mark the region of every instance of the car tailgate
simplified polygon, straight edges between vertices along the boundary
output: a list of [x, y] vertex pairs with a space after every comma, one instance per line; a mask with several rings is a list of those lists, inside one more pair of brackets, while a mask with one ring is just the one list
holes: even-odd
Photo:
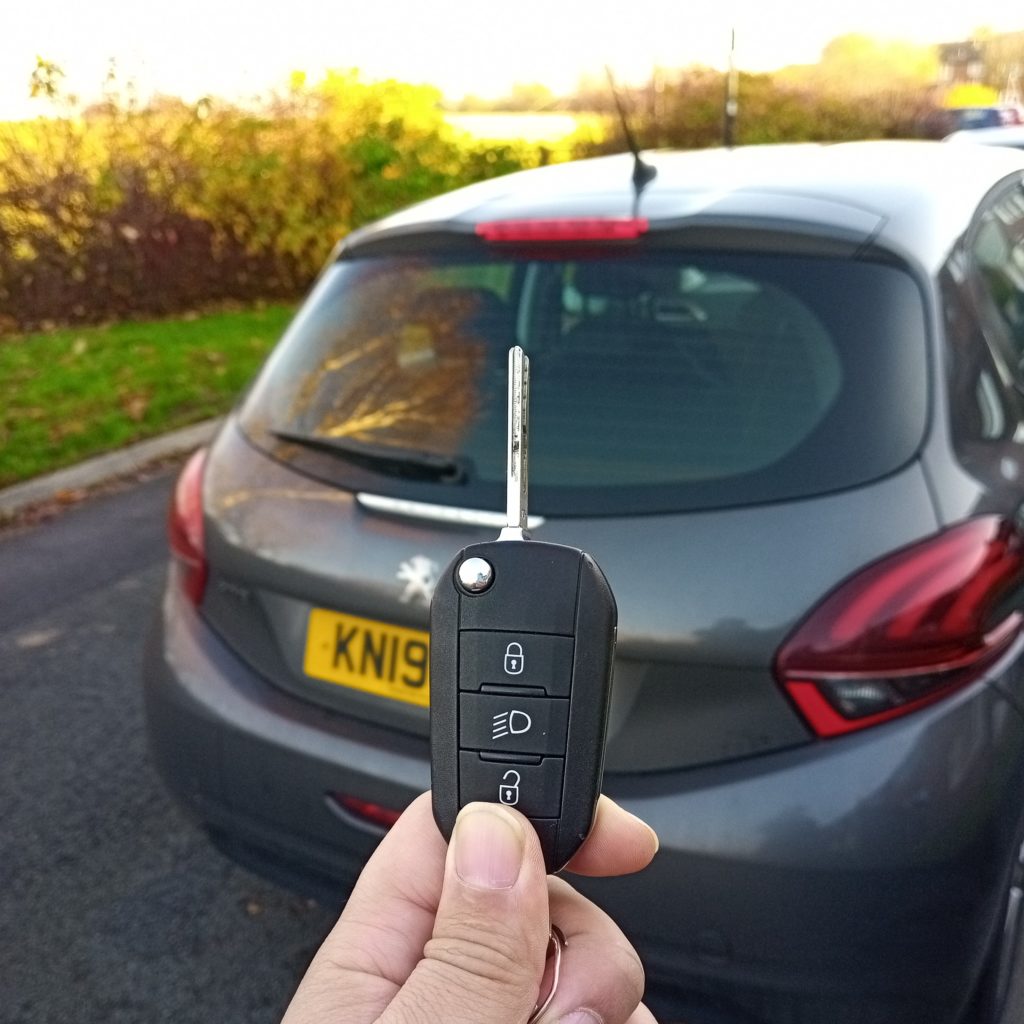
[[[920, 467], [914, 462], [896, 474], [868, 486], [816, 498], [754, 507], [671, 515], [567, 519], [546, 522], [535, 530], [536, 539], [578, 546], [592, 553], [607, 574], [619, 605], [619, 628], [607, 766], [613, 772], [650, 771], [723, 761], [807, 742], [811, 736], [771, 674], [775, 652], [791, 628], [838, 582], [864, 564], [938, 527]], [[380, 641], [427, 631], [429, 594], [436, 575], [462, 546], [495, 536], [491, 529], [436, 523], [368, 509], [354, 494], [304, 477], [251, 448], [230, 423], [219, 437], [205, 485], [210, 582], [202, 609], [206, 619], [242, 657], [273, 684], [335, 711], [423, 735], [429, 730], [424, 687], [407, 700], [391, 699], [345, 684], [344, 673], [332, 681], [307, 672], [313, 610], [381, 625]]]

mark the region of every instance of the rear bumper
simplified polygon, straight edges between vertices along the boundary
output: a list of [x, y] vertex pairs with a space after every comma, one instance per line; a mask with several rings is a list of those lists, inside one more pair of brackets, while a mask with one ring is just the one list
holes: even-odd
[[[321, 876], [337, 880], [354, 879], [384, 831], [344, 815], [330, 801], [331, 793], [345, 793], [400, 809], [430, 786], [428, 741], [347, 719], [327, 709], [303, 702], [271, 686], [236, 657], [169, 585], [145, 647], [143, 674], [150, 751], [167, 786], [200, 822], [215, 832], [259, 848]], [[345, 895], [343, 887], [334, 893], [339, 904]]]
[[[1024, 800], [1024, 683], [1019, 646], [999, 669], [998, 686], [986, 681], [910, 717], [854, 736], [706, 769], [606, 779], [606, 792], [657, 828], [662, 847], [653, 865], [638, 876], [608, 880], [574, 879], [574, 883], [612, 914], [639, 948], [653, 980], [704, 992], [779, 1024], [952, 1024], [974, 985], [998, 922]], [[296, 699], [267, 684], [230, 652], [170, 587], [146, 648], [145, 687], [152, 753], [169, 787], [231, 854], [279, 879], [339, 902], [380, 836], [371, 827], [332, 810], [327, 794], [339, 792], [398, 808], [430, 786], [427, 742], [351, 719]]]

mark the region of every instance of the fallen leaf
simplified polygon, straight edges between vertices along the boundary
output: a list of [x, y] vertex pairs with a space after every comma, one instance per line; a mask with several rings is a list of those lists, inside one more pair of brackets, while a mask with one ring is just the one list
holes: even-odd
[[135, 394], [126, 396], [121, 399], [121, 406], [125, 413], [135, 422], [140, 422], [144, 417], [148, 409], [150, 400], [148, 395], [142, 394]]
[[29, 649], [42, 647], [48, 645], [61, 635], [61, 630], [54, 628], [28, 632], [15, 637], [15, 645], [22, 649]]
[[85, 433], [87, 429], [87, 424], [85, 421], [76, 419], [69, 419], [56, 424], [52, 425], [49, 431], [50, 437], [54, 442], [58, 442], [70, 437], [79, 436]]
[[54, 499], [61, 505], [68, 505], [76, 503], [82, 500], [86, 495], [86, 491], [82, 489], [64, 489], [59, 491], [54, 495]]

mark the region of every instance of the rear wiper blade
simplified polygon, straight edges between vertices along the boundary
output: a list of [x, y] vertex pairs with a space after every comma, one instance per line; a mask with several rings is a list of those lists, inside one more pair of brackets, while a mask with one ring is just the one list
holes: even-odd
[[406, 450], [345, 438], [320, 435], [310, 435], [284, 430], [273, 429], [269, 432], [281, 440], [326, 453], [373, 471], [413, 479], [457, 483], [465, 480], [468, 474], [466, 461], [454, 459], [433, 453], [410, 449]]

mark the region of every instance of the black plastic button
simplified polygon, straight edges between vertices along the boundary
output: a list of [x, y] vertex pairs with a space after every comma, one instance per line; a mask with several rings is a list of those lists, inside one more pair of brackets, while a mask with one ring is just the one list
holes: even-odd
[[460, 697], [459, 746], [464, 749], [535, 754], [551, 754], [563, 756], [566, 748], [569, 700], [560, 699], [468, 693], [461, 693]]
[[459, 687], [464, 690], [479, 690], [482, 685], [541, 688], [550, 696], [569, 697], [573, 664], [574, 641], [572, 637], [502, 632], [461, 631], [460, 650]]
[[526, 815], [556, 817], [560, 814], [564, 763], [564, 758], [545, 757], [537, 765], [490, 761], [473, 752], [460, 751], [460, 806], [475, 800], [498, 802], [515, 807]]

